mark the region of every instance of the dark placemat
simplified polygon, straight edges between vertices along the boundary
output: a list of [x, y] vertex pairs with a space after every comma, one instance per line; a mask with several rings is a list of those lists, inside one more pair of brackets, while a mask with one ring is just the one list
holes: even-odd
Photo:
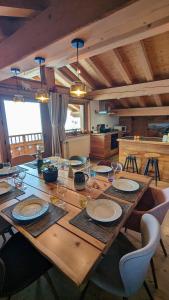
[[31, 163], [26, 163], [25, 165], [33, 169], [37, 169], [37, 163], [35, 162], [29, 162]]
[[[112, 196], [119, 197], [119, 198], [133, 203], [136, 199], [142, 189], [145, 188], [146, 185], [143, 183], [135, 180], [139, 185], [139, 189], [137, 191], [133, 192], [124, 192], [116, 189], [112, 186], [111, 186], [107, 189], [103, 192], [106, 194]], [[127, 179], [126, 177], [125, 179]]]
[[23, 167], [17, 166], [17, 167], [19, 171], [20, 172], [24, 172], [25, 170], [25, 172], [29, 170]]
[[[51, 226], [68, 213], [66, 211], [59, 207], [52, 205], [54, 204], [49, 203], [49, 209], [47, 213], [43, 216], [35, 220], [28, 222], [22, 223], [24, 222], [18, 222], [14, 219], [12, 215], [12, 211], [16, 205], [16, 204], [13, 205], [2, 210], [2, 212], [10, 218], [15, 224], [19, 224], [21, 226], [29, 233], [34, 237], [36, 237], [38, 236], [45, 231]], [[39, 198], [34, 195], [32, 195], [28, 197], [25, 199], [21, 201], [23, 201], [27, 199], [37, 198]]]
[[13, 189], [7, 193], [2, 195], [0, 195], [0, 204], [2, 204], [13, 199], [17, 198], [17, 197], [22, 195], [26, 193], [25, 192], [15, 188], [14, 186]]
[[[117, 220], [113, 222], [105, 223], [95, 221], [90, 218], [87, 214], [85, 209], [81, 211], [81, 212], [68, 222], [71, 224], [95, 238], [102, 242], [106, 244], [106, 243], [110, 241], [114, 234], [117, 227], [126, 214], [130, 208], [132, 204], [124, 204], [118, 202], [118, 201], [114, 201], [121, 205], [122, 210], [122, 214], [121, 217]], [[101, 198], [105, 198], [105, 194], [104, 196], [102, 193], [97, 199]], [[108, 197], [106, 197], [107, 199], [111, 199]]]
[[[36, 160], [28, 163], [26, 163], [26, 167], [27, 166], [33, 169], [37, 169], [37, 161]], [[46, 159], [43, 160], [43, 165], [46, 165], [50, 163], [50, 160]]]

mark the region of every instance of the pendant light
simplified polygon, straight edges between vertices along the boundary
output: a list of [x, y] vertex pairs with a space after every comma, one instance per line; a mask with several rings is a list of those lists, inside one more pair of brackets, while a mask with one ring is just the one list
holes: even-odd
[[[37, 100], [41, 103], [48, 103], [49, 101], [49, 94], [47, 89], [43, 87], [42, 81], [42, 77], [41, 80], [41, 88], [36, 91], [35, 98]], [[35, 62], [37, 62], [39, 64], [40, 68], [40, 76], [41, 74], [41, 68], [42, 64], [46, 63], [45, 62], [45, 58], [41, 57], [35, 57]]]
[[76, 38], [77, 39], [73, 39], [71, 42], [72, 47], [77, 49], [77, 74], [78, 80], [72, 83], [71, 87], [70, 88], [70, 92], [71, 96], [76, 97], [84, 97], [87, 93], [86, 85], [79, 79], [80, 70], [79, 69], [79, 56], [78, 58], [79, 52], [79, 48], [83, 48], [84, 44], [84, 41], [82, 39]]
[[22, 96], [19, 92], [19, 85], [18, 78], [18, 74], [20, 74], [20, 69], [18, 68], [11, 68], [12, 75], [13, 73], [16, 79], [16, 85], [18, 93], [13, 96], [13, 101], [16, 102], [24, 102], [24, 99], [23, 94]]

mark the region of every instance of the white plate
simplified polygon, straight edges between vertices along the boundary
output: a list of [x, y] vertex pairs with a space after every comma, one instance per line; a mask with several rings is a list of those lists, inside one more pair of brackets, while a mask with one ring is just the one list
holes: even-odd
[[108, 166], [100, 165], [102, 166], [95, 166], [91, 169], [94, 171], [98, 173], [107, 173], [112, 171], [112, 168]]
[[7, 193], [12, 190], [12, 186], [6, 182], [2, 181], [4, 182], [0, 182], [0, 195], [2, 195], [6, 193]]
[[27, 199], [20, 202], [15, 206], [12, 212], [13, 217], [18, 220], [21, 221], [27, 221], [35, 219], [41, 216], [46, 213], [49, 207], [49, 203], [47, 201], [40, 199], [36, 198], [32, 199], [31, 197], [31, 199]]
[[82, 165], [82, 162], [78, 160], [69, 160], [70, 163], [72, 167], [74, 166], [78, 166]]
[[111, 200], [105, 199], [99, 199], [97, 200], [92, 200], [88, 202], [86, 209], [87, 213], [92, 219], [102, 222], [111, 222], [116, 220], [120, 217], [122, 213], [122, 209], [119, 204]]
[[126, 179], [118, 179], [112, 182], [113, 187], [121, 191], [131, 192], [136, 191], [139, 189], [139, 184], [136, 182], [132, 180]]
[[0, 176], [3, 176], [12, 174], [18, 171], [18, 168], [16, 167], [2, 167], [4, 168], [0, 169]]

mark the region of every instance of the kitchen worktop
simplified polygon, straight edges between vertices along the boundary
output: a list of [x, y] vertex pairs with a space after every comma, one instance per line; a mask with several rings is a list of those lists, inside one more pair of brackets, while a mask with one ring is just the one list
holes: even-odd
[[164, 142], [163, 143], [162, 138], [158, 137], [141, 137], [138, 139], [134, 139], [134, 137], [128, 136], [129, 137], [125, 136], [127, 137], [119, 138], [118, 141], [121, 142], [119, 141], [123, 142], [127, 141], [125, 142], [138, 143], [149, 144], [160, 145], [164, 145], [169, 146], [169, 142]]
[[92, 133], [90, 134], [94, 136], [97, 135], [102, 136], [114, 134], [118, 134], [120, 132], [116, 131], [111, 131], [113, 132], [99, 133]]

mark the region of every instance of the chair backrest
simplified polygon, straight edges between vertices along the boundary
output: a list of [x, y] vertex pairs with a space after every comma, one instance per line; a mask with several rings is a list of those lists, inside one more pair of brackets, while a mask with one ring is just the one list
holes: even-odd
[[11, 159], [11, 163], [13, 167], [14, 166], [22, 164], [27, 162], [31, 162], [31, 161], [35, 160], [34, 156], [30, 155], [20, 155], [22, 156], [18, 156]]
[[151, 259], [154, 254], [159, 242], [160, 238], [160, 227], [159, 223], [155, 217], [149, 214], [144, 214], [141, 221], [142, 244], [142, 248], [124, 255], [121, 259], [119, 265], [120, 272], [124, 287], [125, 288], [126, 296], [129, 296], [135, 293], [142, 285], [144, 281], [149, 265]]
[[84, 165], [87, 161], [87, 157], [83, 156], [72, 156], [68, 159], [71, 160], [78, 160], [82, 162]]
[[160, 189], [152, 189], [152, 193], [154, 201], [154, 207], [147, 212], [155, 216], [158, 220], [161, 225], [169, 208], [169, 188], [167, 188], [162, 190]]

